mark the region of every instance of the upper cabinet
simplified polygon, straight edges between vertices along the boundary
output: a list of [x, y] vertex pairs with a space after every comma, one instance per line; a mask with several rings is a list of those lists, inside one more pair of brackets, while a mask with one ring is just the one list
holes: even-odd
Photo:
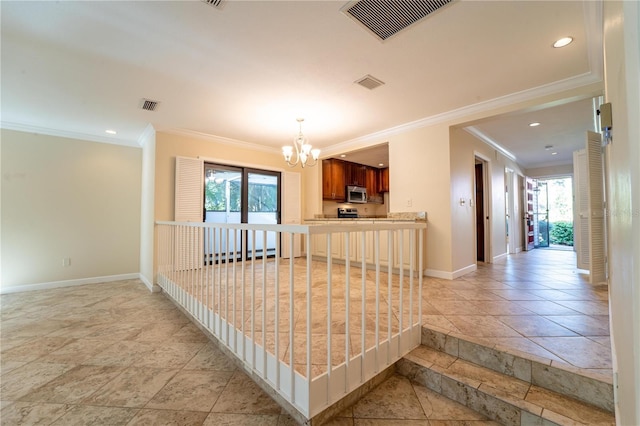
[[344, 201], [346, 198], [345, 188], [347, 184], [345, 177], [345, 162], [337, 159], [322, 160], [323, 199], [329, 200]]
[[388, 168], [379, 169], [378, 178], [378, 191], [382, 193], [383, 192], [389, 192], [389, 168], [387, 167]]
[[360, 164], [348, 162], [345, 162], [345, 173], [347, 181], [347, 185], [353, 185], [362, 187], [366, 186], [367, 166]]
[[[359, 164], [335, 159], [327, 159], [322, 162], [323, 199], [327, 200], [344, 201], [346, 198], [345, 187], [351, 185], [366, 187], [368, 196], [373, 200], [382, 200], [381, 193], [388, 192], [388, 168], [384, 169], [380, 169]], [[380, 176], [384, 173], [384, 177]]]

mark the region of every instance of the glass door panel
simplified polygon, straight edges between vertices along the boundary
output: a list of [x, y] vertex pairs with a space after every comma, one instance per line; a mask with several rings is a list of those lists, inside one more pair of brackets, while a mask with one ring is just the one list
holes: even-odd
[[[241, 195], [243, 178], [242, 169], [231, 167], [209, 164], [205, 164], [205, 192], [204, 196], [205, 214], [205, 222], [224, 223], [241, 223], [242, 219], [241, 200]], [[220, 234], [210, 235], [207, 241], [206, 253], [217, 261], [228, 257], [235, 258], [240, 255], [240, 235], [235, 236], [223, 230]]]
[[[274, 224], [280, 223], [280, 173], [267, 171], [205, 163], [205, 222], [224, 223]], [[209, 259], [220, 261], [240, 259], [243, 251], [241, 233], [223, 230], [219, 234], [209, 235], [205, 247]], [[275, 232], [255, 232], [255, 239], [252, 232], [247, 232], [246, 247], [247, 258], [275, 255], [276, 245], [280, 243]]]
[[[248, 170], [246, 179], [248, 183], [247, 192], [247, 223], [252, 224], [275, 224], [279, 223], [280, 202], [279, 195], [279, 188], [280, 174], [276, 172], [272, 172]], [[255, 242], [250, 234], [248, 241], [248, 258], [253, 256], [260, 257], [266, 255], [274, 255], [278, 243], [275, 232], [268, 232], [264, 233], [256, 233]]]

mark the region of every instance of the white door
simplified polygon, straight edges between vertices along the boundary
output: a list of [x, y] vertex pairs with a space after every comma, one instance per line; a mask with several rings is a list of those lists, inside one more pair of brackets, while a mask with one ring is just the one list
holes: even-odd
[[574, 245], [576, 253], [577, 265], [579, 269], [589, 270], [589, 224], [588, 175], [587, 168], [586, 149], [573, 152], [574, 174]]
[[576, 216], [574, 233], [578, 268], [590, 270], [590, 283], [598, 283], [606, 281], [605, 219], [604, 214], [604, 181], [602, 156], [601, 135], [593, 132], [587, 132], [586, 149], [574, 152], [574, 169]]

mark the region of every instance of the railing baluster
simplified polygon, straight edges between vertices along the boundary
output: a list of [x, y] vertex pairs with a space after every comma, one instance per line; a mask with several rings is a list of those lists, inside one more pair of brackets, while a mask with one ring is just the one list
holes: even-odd
[[[340, 392], [336, 393], [336, 380], [343, 380], [345, 394], [394, 362], [419, 343], [422, 306], [424, 226], [387, 223], [355, 226], [346, 225], [310, 227], [299, 226], [299, 232], [282, 225], [183, 223], [157, 222], [157, 282], [169, 297], [188, 311], [193, 319], [203, 324], [217, 339], [237, 356], [253, 374], [259, 374], [280, 394], [307, 416], [315, 416], [317, 410], [301, 402], [308, 401], [318, 407], [341, 398]], [[282, 245], [275, 245], [275, 259], [269, 260], [268, 244], [272, 232], [278, 242], [289, 242], [289, 316], [288, 357], [280, 359], [283, 320], [281, 308], [286, 309], [281, 279]], [[351, 283], [352, 262], [359, 262], [361, 278], [360, 354], [350, 346], [353, 334]], [[314, 299], [314, 287], [312, 239], [315, 235], [326, 238], [326, 271], [317, 270], [316, 274], [326, 274], [326, 298], [319, 294], [320, 300]], [[342, 309], [342, 303], [334, 304], [334, 288], [341, 294], [336, 276], [344, 270], [344, 350], [333, 342], [337, 338], [333, 328], [336, 305]], [[313, 352], [321, 329], [314, 333], [314, 302], [326, 303], [326, 361]], [[294, 253], [296, 240], [301, 234], [305, 235], [306, 270], [304, 280], [300, 277], [299, 283], [307, 287], [298, 289], [301, 297], [296, 301], [296, 269]], [[296, 357], [300, 345], [296, 346], [296, 302], [306, 303], [306, 329], [304, 338], [307, 353], [302, 357]], [[387, 295], [383, 294], [382, 238], [381, 231], [387, 236]], [[345, 263], [344, 269], [336, 264], [332, 250], [342, 237]], [[261, 232], [262, 254], [260, 283], [256, 282], [257, 264], [257, 232]], [[322, 387], [313, 386], [314, 362], [325, 371]], [[332, 357], [344, 352], [345, 361], [339, 376]], [[304, 377], [296, 372], [296, 360], [304, 363]], [[375, 290], [375, 308], [368, 303], [367, 294]], [[372, 340], [374, 354], [367, 355], [368, 340]], [[256, 343], [257, 331], [261, 331], [261, 347]], [[274, 338], [274, 345], [268, 344], [267, 333]], [[273, 334], [267, 327], [272, 320], [274, 324]], [[256, 318], [257, 310], [262, 308], [261, 318]], [[387, 332], [383, 331], [385, 311]], [[368, 323], [373, 323], [374, 328], [368, 330]], [[367, 268], [373, 269], [368, 277]], [[262, 328], [256, 327], [261, 319]], [[312, 390], [321, 394], [310, 395]], [[394, 335], [396, 321], [398, 333]]]
[[[275, 367], [275, 382], [276, 390], [280, 390], [280, 373], [279, 350], [279, 333], [280, 319], [279, 315], [280, 307], [279, 301], [280, 289], [280, 245], [276, 243], [275, 252], [275, 304], [275, 341], [274, 345]], [[280, 241], [280, 233], [277, 233], [275, 241]], [[266, 246], [265, 249], [265, 258], [266, 256]]]
[[[263, 377], [267, 379], [267, 348], [266, 344], [267, 326], [267, 318], [266, 314], [267, 310], [267, 265], [266, 261], [267, 257], [266, 254], [267, 234], [263, 229], [262, 234], [263, 245], [262, 262], [262, 302], [263, 306], [262, 313], [262, 331]], [[255, 244], [253, 248], [255, 254], [256, 249]]]
[[[332, 360], [331, 356], [332, 346], [331, 319], [331, 312], [332, 272], [332, 257], [329, 255], [327, 262], [327, 352], [326, 354], [327, 358], [326, 362], [327, 368], [327, 378], [328, 376], [326, 393], [327, 400], [331, 401], [330, 389], [332, 366]], [[332, 241], [332, 232], [327, 235], [327, 253], [331, 253]]]

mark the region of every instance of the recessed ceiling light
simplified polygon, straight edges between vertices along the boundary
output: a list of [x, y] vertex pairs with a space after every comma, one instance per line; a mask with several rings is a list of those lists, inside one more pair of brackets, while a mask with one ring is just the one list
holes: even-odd
[[118, 133], [114, 130], [109, 129], [109, 130], [104, 131], [108, 134], [112, 135], [116, 135]]
[[557, 155], [557, 152], [552, 152], [551, 155]]
[[566, 46], [572, 42], [574, 38], [570, 37], [563, 37], [555, 42], [553, 45], [554, 48], [560, 48]]
[[379, 163], [378, 166], [382, 167], [383, 165], [384, 167], [384, 163]]
[[346, 154], [341, 154], [340, 156], [341, 158], [345, 158], [346, 156]]
[[536, 122], [529, 123], [529, 126], [532, 127], [536, 127], [540, 125], [542, 123], [537, 122]]

